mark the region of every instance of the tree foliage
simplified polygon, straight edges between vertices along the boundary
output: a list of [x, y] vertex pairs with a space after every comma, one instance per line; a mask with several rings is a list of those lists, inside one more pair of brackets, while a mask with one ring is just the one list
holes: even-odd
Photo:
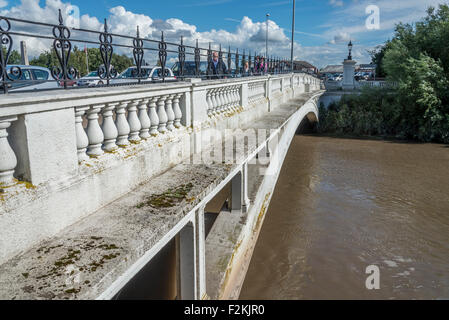
[[[423, 141], [436, 141], [449, 143], [449, 6], [444, 4], [436, 8], [429, 8], [426, 17], [414, 25], [401, 23], [396, 26], [394, 37], [372, 53], [373, 61], [380, 66], [379, 73], [385, 75], [388, 80], [397, 82], [398, 86], [394, 91], [374, 89], [366, 90], [359, 95], [346, 97], [327, 110], [323, 110], [323, 118], [322, 130], [336, 132], [364, 134], [385, 134]], [[359, 124], [348, 124], [348, 120], [342, 120], [346, 116]]]
[[[70, 55], [69, 65], [77, 69], [82, 77], [89, 71], [93, 71], [98, 70], [99, 66], [103, 64], [100, 51], [98, 48], [87, 48], [87, 55], [89, 66], [89, 70], [87, 70], [86, 58], [86, 54], [84, 50], [80, 50], [76, 45]], [[51, 69], [54, 66], [59, 66], [59, 62], [55, 52], [52, 48], [51, 50], [46, 51], [30, 61], [31, 65], [46, 67]], [[118, 72], [120, 72], [133, 65], [134, 63], [133, 59], [123, 54], [120, 55], [113, 53], [111, 63]]]

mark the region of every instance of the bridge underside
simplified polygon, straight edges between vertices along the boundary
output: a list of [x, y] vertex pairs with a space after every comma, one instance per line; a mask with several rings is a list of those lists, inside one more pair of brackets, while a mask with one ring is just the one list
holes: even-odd
[[[142, 184], [122, 197], [65, 229], [50, 239], [37, 245], [0, 266], [0, 297], [4, 299], [77, 299], [176, 298], [180, 299], [237, 298], [285, 156], [293, 136], [300, 124], [307, 127], [318, 119], [316, 101], [320, 93], [305, 94], [282, 104], [249, 124], [240, 127], [241, 131], [231, 131], [216, 137], [210, 146], [163, 173]], [[225, 158], [231, 141], [233, 161], [228, 163]], [[246, 152], [239, 154], [238, 141], [242, 142]]]

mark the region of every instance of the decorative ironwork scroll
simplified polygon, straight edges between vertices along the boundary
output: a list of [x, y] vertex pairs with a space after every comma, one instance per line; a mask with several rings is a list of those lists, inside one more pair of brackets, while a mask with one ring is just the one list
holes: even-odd
[[112, 41], [112, 35], [108, 32], [108, 28], [106, 18], [104, 21], [104, 32], [99, 35], [100, 45], [100, 52], [103, 63], [103, 65], [100, 65], [98, 69], [98, 76], [102, 79], [107, 79], [108, 86], [111, 78], [117, 77], [117, 72], [113, 66], [111, 65], [113, 52]]
[[147, 77], [147, 73], [146, 69], [142, 69], [143, 59], [144, 54], [143, 45], [143, 41], [140, 37], [139, 26], [137, 26], [137, 29], [136, 36], [133, 40], [133, 55], [136, 67], [135, 69], [132, 69], [131, 73], [134, 78], [138, 78], [138, 82], [140, 83], [142, 78], [146, 78]]
[[[13, 41], [9, 33], [11, 25], [8, 19], [4, 18], [0, 18], [0, 80], [2, 80], [2, 85], [4, 93], [8, 93], [8, 85], [7, 81], [13, 81], [20, 78], [22, 74], [20, 67], [15, 66], [8, 69], [7, 68], [8, 61], [12, 51]], [[3, 20], [6, 24], [6, 27], [4, 29], [2, 26]], [[4, 46], [6, 50], [3, 50]]]
[[198, 46], [198, 38], [196, 41], [196, 46], [194, 52], [195, 58], [195, 72], [196, 76], [200, 76], [200, 48]]
[[167, 45], [165, 41], [164, 40], [164, 34], [162, 30], [161, 36], [161, 40], [159, 43], [159, 59], [160, 65], [162, 69], [162, 78], [164, 82], [165, 80], [166, 63], [167, 57]]
[[63, 81], [64, 88], [67, 88], [67, 84], [68, 80], [72, 80], [76, 78], [78, 74], [78, 72], [74, 67], [68, 66], [69, 61], [72, 48], [72, 45], [69, 39], [71, 35], [70, 30], [63, 24], [63, 20], [62, 16], [61, 9], [59, 9], [59, 25], [54, 27], [53, 28], [53, 35], [55, 39], [53, 43], [53, 48], [55, 52], [60, 65], [61, 66], [53, 66], [51, 71], [52, 77], [56, 80]]
[[183, 36], [181, 36], [181, 42], [178, 48], [178, 52], [179, 70], [179, 76], [182, 77], [184, 76], [185, 56], [187, 55], [185, 53], [186, 49], [183, 43]]

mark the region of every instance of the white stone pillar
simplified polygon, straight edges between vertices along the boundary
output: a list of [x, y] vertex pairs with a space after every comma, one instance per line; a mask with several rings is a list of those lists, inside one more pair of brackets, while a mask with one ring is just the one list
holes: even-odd
[[213, 114], [213, 104], [211, 98], [211, 90], [207, 90], [206, 95], [206, 99], [208, 108], [207, 110], [207, 114], [210, 118]]
[[89, 108], [88, 106], [79, 107], [75, 108], [75, 125], [76, 135], [77, 147], [78, 161], [81, 162], [89, 159], [89, 158], [86, 152], [87, 148], [89, 144], [89, 140], [85, 130], [83, 126], [83, 117], [86, 112]]
[[13, 116], [8, 117], [0, 117], [0, 188], [3, 187], [10, 186], [14, 182], [13, 178], [14, 171], [17, 165], [17, 160], [16, 156], [7, 139], [8, 135], [7, 129], [11, 126], [12, 122], [17, 120], [17, 117]]
[[139, 136], [141, 125], [139, 119], [137, 115], [137, 106], [140, 102], [142, 100], [138, 99], [134, 100], [129, 104], [128, 109], [128, 123], [130, 128], [130, 132], [128, 140], [132, 143], [136, 143], [140, 141], [141, 139]]
[[149, 115], [151, 123], [150, 131], [150, 135], [155, 136], [158, 134], [159, 118], [156, 109], [156, 104], [159, 98], [157, 97], [152, 97], [149, 103]]
[[167, 132], [167, 127], [166, 129], [168, 118], [167, 114], [165, 110], [165, 106], [166, 100], [168, 96], [164, 95], [159, 97], [157, 104], [157, 110], [159, 121], [158, 132], [163, 133]]
[[139, 111], [138, 117], [141, 125], [140, 134], [140, 138], [144, 139], [145, 140], [151, 137], [149, 133], [149, 132], [151, 125], [151, 121], [147, 111], [150, 98], [146, 98], [141, 101], [141, 102], [138, 107]]
[[174, 125], [176, 128], [180, 128], [182, 126], [181, 121], [183, 115], [179, 104], [181, 98], [183, 94], [181, 93], [179, 93], [175, 95], [173, 101], [173, 109], [175, 116]]
[[92, 157], [96, 157], [100, 156], [105, 153], [102, 149], [102, 145], [104, 140], [104, 136], [101, 128], [98, 121], [99, 117], [100, 110], [106, 105], [104, 103], [99, 105], [93, 105], [88, 111], [88, 117], [87, 115], [88, 121], [87, 132], [89, 143], [87, 154]]
[[126, 117], [126, 108], [130, 102], [131, 101], [122, 101], [116, 108], [116, 122], [115, 122], [118, 132], [118, 136], [116, 144], [120, 147], [125, 147], [129, 145], [128, 137], [130, 132], [130, 128]]
[[111, 152], [117, 149], [116, 141], [118, 135], [118, 131], [115, 124], [113, 120], [113, 112], [118, 104], [118, 102], [114, 103], [108, 103], [106, 107], [104, 108], [102, 113], [103, 117], [102, 129], [104, 137], [104, 150], [107, 152]]
[[344, 90], [353, 90], [355, 86], [354, 78], [356, 61], [346, 59], [343, 63], [343, 67], [344, 69], [342, 86]]
[[175, 95], [172, 94], [168, 96], [165, 104], [165, 108], [167, 116], [167, 126], [166, 126], [169, 131], [173, 131], [175, 129], [174, 125], [175, 115], [173, 109], [173, 99]]

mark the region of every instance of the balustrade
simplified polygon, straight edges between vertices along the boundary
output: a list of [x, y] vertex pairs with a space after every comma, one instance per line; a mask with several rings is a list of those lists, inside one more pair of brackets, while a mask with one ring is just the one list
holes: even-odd
[[[99, 158], [106, 152], [114, 152], [118, 147], [125, 148], [133, 143], [148, 139], [161, 133], [172, 132], [182, 127], [183, 111], [192, 112], [189, 107], [186, 111], [184, 104], [186, 100], [182, 100], [185, 92], [178, 93], [163, 93], [153, 96], [140, 95], [139, 97], [102, 103], [82, 104], [74, 108], [74, 126], [76, 141], [77, 159], [80, 163], [87, 160], [91, 157]], [[231, 115], [241, 107], [241, 99], [242, 85], [239, 80], [239, 84], [230, 83], [206, 89], [204, 105], [206, 106], [204, 111], [197, 111], [211, 117], [221, 114]], [[0, 116], [0, 188], [14, 183], [14, 173], [18, 162], [13, 147], [10, 143], [12, 138], [7, 135], [15, 131], [10, 131], [11, 124], [18, 119], [18, 116]], [[249, 104], [256, 104], [267, 97], [267, 81], [270, 81], [271, 93], [281, 91], [281, 80], [284, 87], [295, 87], [302, 86], [306, 83], [317, 84], [317, 80], [307, 76], [299, 76], [248, 81], [247, 88], [247, 98]], [[196, 105], [191, 108], [201, 109], [202, 105]], [[186, 114], [186, 118], [193, 117]], [[81, 102], [83, 97], [79, 97]]]

